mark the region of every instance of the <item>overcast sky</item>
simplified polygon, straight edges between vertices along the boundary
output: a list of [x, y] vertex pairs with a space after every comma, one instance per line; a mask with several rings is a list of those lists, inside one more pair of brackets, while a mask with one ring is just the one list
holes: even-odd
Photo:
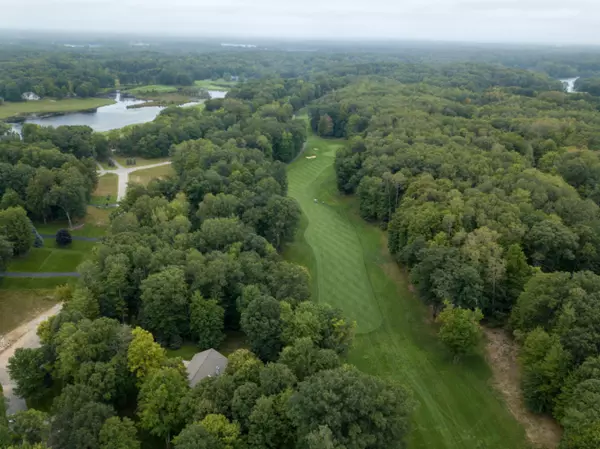
[[254, 37], [412, 39], [494, 42], [516, 42], [600, 44], [600, 0], [304, 0], [300, 1], [278, 0], [0, 0], [0, 29], [27, 29], [73, 31], [93, 31], [130, 33], [208, 36], [236, 36], [248, 39]]

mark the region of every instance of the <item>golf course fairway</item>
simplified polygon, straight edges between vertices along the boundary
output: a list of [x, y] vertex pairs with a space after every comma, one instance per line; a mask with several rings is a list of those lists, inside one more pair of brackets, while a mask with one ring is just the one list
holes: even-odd
[[467, 357], [456, 363], [437, 340], [435, 327], [425, 306], [411, 293], [406, 276], [388, 254], [385, 241], [385, 233], [375, 226], [367, 223], [358, 216], [356, 198], [340, 196], [336, 187], [334, 168], [335, 152], [344, 141], [326, 140], [312, 136], [308, 139], [306, 150], [288, 169], [289, 194], [299, 202], [303, 212], [301, 226], [293, 243], [284, 252], [286, 259], [306, 266], [311, 273], [313, 300], [328, 303], [343, 310], [346, 316], [357, 323], [357, 333], [348, 361], [366, 372], [401, 383], [411, 391], [415, 402], [412, 429], [408, 439], [410, 449], [520, 449], [528, 447], [523, 429], [507, 409], [499, 394], [491, 385], [491, 373], [482, 355]]

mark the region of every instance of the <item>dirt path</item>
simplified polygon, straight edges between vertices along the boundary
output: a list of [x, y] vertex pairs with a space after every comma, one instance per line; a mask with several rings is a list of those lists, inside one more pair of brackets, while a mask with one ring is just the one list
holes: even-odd
[[22, 325], [5, 335], [0, 337], [0, 381], [4, 391], [4, 395], [8, 401], [8, 413], [12, 414], [16, 412], [27, 408], [24, 400], [13, 393], [14, 386], [10, 378], [8, 371], [8, 362], [18, 348], [35, 348], [40, 346], [39, 338], [36, 333], [37, 328], [40, 323], [59, 312], [63, 305], [58, 304], [45, 311], [32, 320]]
[[118, 188], [117, 199], [119, 201], [125, 197], [130, 174], [136, 171], [148, 169], [162, 166], [171, 164], [170, 161], [160, 163], [129, 168], [124, 167], [116, 161], [117, 160], [112, 159], [117, 169], [105, 170], [102, 166], [98, 164], [98, 176], [103, 176], [104, 174], [108, 174], [112, 173], [118, 175]]
[[545, 449], [557, 449], [562, 435], [562, 429], [555, 420], [548, 416], [534, 414], [526, 409], [520, 389], [520, 371], [517, 358], [518, 352], [518, 346], [503, 329], [490, 329], [484, 328], [486, 339], [486, 356], [493, 373], [494, 384], [501, 393], [510, 411], [524, 427], [528, 438], [534, 446]]

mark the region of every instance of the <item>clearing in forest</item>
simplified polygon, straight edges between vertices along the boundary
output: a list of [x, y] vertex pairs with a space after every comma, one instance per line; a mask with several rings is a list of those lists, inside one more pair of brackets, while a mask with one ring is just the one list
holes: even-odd
[[305, 156], [318, 155], [315, 159], [298, 158], [289, 168], [289, 194], [299, 202], [303, 212], [302, 225], [295, 242], [287, 248], [285, 255], [288, 260], [308, 266], [311, 274], [314, 299], [342, 308], [346, 315], [357, 322], [357, 335], [348, 360], [364, 371], [401, 382], [412, 391], [416, 404], [409, 444], [409, 449], [519, 449], [527, 447], [524, 431], [507, 409], [499, 394], [492, 386], [490, 369], [481, 355], [469, 357], [456, 364], [437, 340], [427, 309], [410, 291], [406, 276], [390, 257], [385, 246], [385, 234], [375, 226], [366, 223], [357, 215], [356, 199], [342, 197], [337, 191], [333, 164], [336, 152], [342, 142], [310, 137]]

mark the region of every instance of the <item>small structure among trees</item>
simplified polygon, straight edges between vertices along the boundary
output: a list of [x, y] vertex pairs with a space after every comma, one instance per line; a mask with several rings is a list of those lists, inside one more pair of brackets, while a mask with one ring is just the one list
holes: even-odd
[[190, 386], [193, 387], [204, 378], [209, 377], [217, 376], [223, 373], [227, 367], [228, 363], [228, 359], [217, 351], [213, 349], [208, 349], [208, 350], [195, 354], [194, 356], [187, 366], [188, 378]]

